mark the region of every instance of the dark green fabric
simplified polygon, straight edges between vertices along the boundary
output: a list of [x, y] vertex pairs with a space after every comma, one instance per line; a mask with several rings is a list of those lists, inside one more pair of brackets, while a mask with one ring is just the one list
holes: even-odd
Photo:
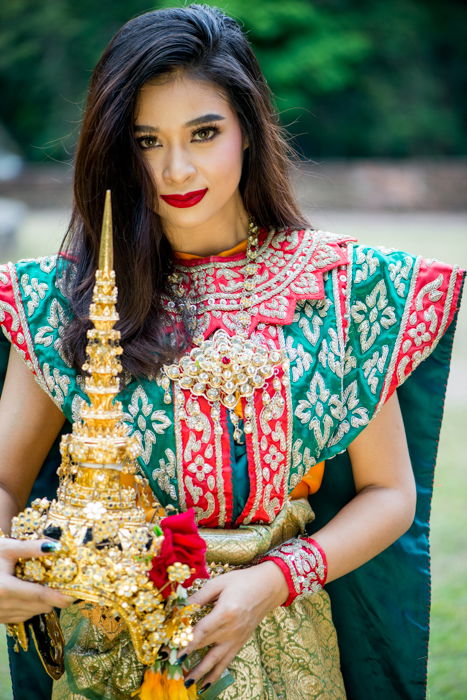
[[[422, 363], [398, 390], [411, 459], [417, 483], [417, 509], [413, 526], [394, 545], [360, 568], [326, 586], [331, 598], [333, 615], [340, 647], [343, 673], [348, 697], [352, 700], [367, 700], [372, 697], [382, 700], [423, 700], [426, 696], [427, 663], [428, 653], [430, 596], [429, 519], [433, 480], [455, 325], [454, 321], [430, 357]], [[349, 457], [345, 452], [328, 461], [321, 490], [309, 499], [317, 516], [312, 529], [318, 530], [346, 504], [355, 494]]]

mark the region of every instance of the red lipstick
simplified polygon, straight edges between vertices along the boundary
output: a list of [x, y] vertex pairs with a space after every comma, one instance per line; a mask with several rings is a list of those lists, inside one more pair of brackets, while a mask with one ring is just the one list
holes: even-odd
[[159, 195], [163, 200], [172, 206], [179, 208], [185, 208], [193, 206], [197, 204], [204, 196], [209, 188], [204, 189], [190, 192], [182, 195], [177, 194], [175, 195]]

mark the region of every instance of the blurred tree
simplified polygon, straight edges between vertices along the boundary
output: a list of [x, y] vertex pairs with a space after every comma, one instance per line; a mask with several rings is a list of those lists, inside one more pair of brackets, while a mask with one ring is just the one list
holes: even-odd
[[1, 107], [0, 118], [26, 156], [34, 160], [49, 158], [65, 159], [71, 156], [77, 135], [85, 93], [90, 74], [102, 51], [114, 32], [130, 18], [148, 9], [148, 0], [79, 0], [51, 0], [41, 3], [36, 0], [11, 0], [0, 4], [0, 81]]
[[[249, 35], [275, 96], [281, 118], [295, 136], [303, 152], [309, 157], [342, 156], [422, 156], [467, 154], [467, 43], [464, 35], [467, 17], [467, 4], [461, 0], [393, 0], [390, 4], [369, 0], [247, 0], [208, 0], [207, 4], [218, 5], [241, 22]], [[84, 92], [91, 69], [113, 32], [127, 19], [154, 6], [161, 7], [185, 4], [184, 0], [106, 0], [94, 1], [50, 0], [44, 4], [31, 0], [13, 0], [0, 5], [0, 88], [2, 96], [1, 119], [30, 158], [67, 157], [75, 143]]]

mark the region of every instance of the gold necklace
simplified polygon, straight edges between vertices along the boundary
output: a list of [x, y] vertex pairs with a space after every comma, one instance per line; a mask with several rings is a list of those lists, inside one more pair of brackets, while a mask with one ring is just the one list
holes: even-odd
[[[240, 300], [241, 307], [236, 317], [237, 323], [236, 333], [231, 337], [224, 329], [216, 330], [208, 340], [198, 336], [193, 326], [193, 340], [195, 347], [177, 362], [169, 365], [164, 365], [161, 370], [161, 384], [164, 391], [164, 401], [170, 404], [172, 400], [170, 390], [171, 382], [177, 383], [181, 389], [188, 390], [195, 397], [204, 397], [214, 405], [222, 405], [229, 410], [232, 423], [234, 427], [234, 438], [238, 443], [243, 438], [239, 423], [240, 419], [235, 410], [240, 399], [250, 399], [255, 391], [264, 388], [266, 383], [275, 373], [276, 368], [283, 364], [285, 359], [283, 353], [275, 348], [270, 348], [262, 339], [248, 338], [248, 332], [252, 319], [251, 307], [253, 303], [252, 294], [257, 285], [258, 261], [258, 227], [251, 217], [249, 221], [246, 260], [243, 270], [244, 276], [243, 291]], [[253, 407], [246, 405], [244, 413], [244, 433], [252, 433]], [[179, 299], [185, 292], [180, 285], [180, 276], [175, 273], [169, 279], [177, 287], [173, 290]], [[222, 433], [222, 427], [219, 425], [215, 428]]]

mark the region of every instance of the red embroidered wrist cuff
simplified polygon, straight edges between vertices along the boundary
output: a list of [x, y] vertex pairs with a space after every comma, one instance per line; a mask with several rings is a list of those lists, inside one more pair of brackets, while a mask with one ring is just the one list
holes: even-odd
[[280, 567], [286, 579], [289, 589], [289, 596], [283, 605], [288, 606], [299, 596], [306, 594], [315, 593], [321, 590], [326, 582], [327, 574], [327, 563], [325, 554], [317, 542], [310, 538], [300, 537], [288, 541], [268, 553], [260, 562], [268, 560], [273, 561]]

